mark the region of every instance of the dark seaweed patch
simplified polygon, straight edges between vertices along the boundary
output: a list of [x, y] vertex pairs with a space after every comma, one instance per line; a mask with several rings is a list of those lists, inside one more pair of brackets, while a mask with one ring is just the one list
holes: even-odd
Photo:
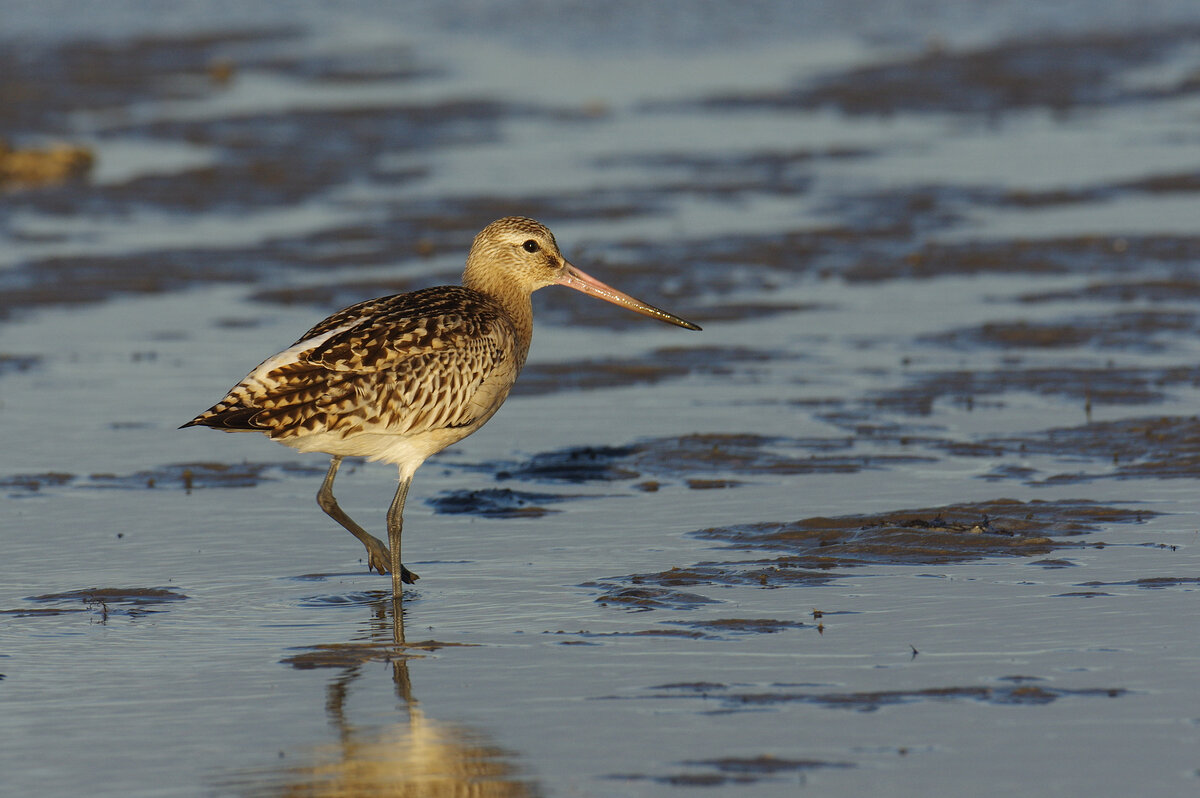
[[[137, 213], [234, 214], [311, 202], [337, 187], [357, 182], [390, 185], [426, 179], [428, 168], [380, 169], [381, 155], [497, 140], [500, 122], [513, 116], [558, 119], [562, 111], [472, 98], [457, 98], [424, 103], [377, 106], [293, 109], [287, 113], [250, 112], [142, 120], [140, 115], [123, 115], [124, 123], [105, 126], [103, 136], [174, 142], [207, 148], [211, 162], [167, 174], [142, 174], [121, 182], [82, 182], [25, 192], [20, 203], [0, 204], [0, 222], [16, 206], [51, 216], [119, 218]], [[464, 254], [483, 220], [514, 214], [542, 216], [550, 220], [631, 216], [645, 213], [652, 198], [639, 199], [624, 192], [579, 191], [563, 195], [405, 199], [375, 205], [369, 222], [272, 239], [253, 246], [124, 252], [114, 256], [53, 257], [14, 265], [0, 274], [0, 318], [38, 306], [102, 301], [118, 294], [172, 291], [203, 283], [276, 281], [281, 271], [305, 268], [388, 263], [455, 250]], [[181, 37], [153, 37], [121, 42], [24, 43], [19, 57], [0, 52], [0, 127], [20, 134], [27, 130], [43, 136], [70, 132], [67, 116], [82, 109], [109, 109], [162, 100], [196, 99], [219, 94], [246, 67], [307, 82], [417, 81], [430, 77], [403, 47], [376, 48], [367, 53], [281, 55], [276, 43], [304, 35], [296, 29]], [[313, 300], [339, 304], [349, 291], [332, 288]], [[299, 301], [284, 290], [261, 298]]]
[[211, 250], [180, 249], [141, 253], [128, 253], [117, 256], [89, 256], [43, 259], [0, 270], [0, 319], [34, 307], [67, 305], [98, 302], [119, 294], [150, 294], [182, 289], [192, 284], [208, 282], [243, 282], [260, 278], [280, 267], [280, 259], [273, 253], [256, 248], [249, 250], [227, 251], [215, 259]]
[[560, 502], [574, 497], [560, 494], [522, 492], [505, 489], [449, 491], [440, 496], [426, 500], [440, 514], [470, 514], [498, 518], [535, 518], [560, 511], [540, 506], [549, 503]]
[[8, 130], [61, 130], [69, 113], [83, 109], [99, 109], [121, 106], [142, 95], [166, 99], [192, 98], [214, 88], [207, 80], [184, 80], [204, 76], [215, 58], [233, 47], [239, 47], [243, 58], [249, 57], [247, 48], [297, 36], [300, 30], [280, 28], [273, 30], [243, 31], [226, 30], [196, 35], [146, 37], [115, 42], [98, 39], [47, 45], [25, 40], [20, 48], [6, 47], [0, 51], [0, 73], [6, 77], [0, 85], [0, 126]]
[[1003, 192], [993, 200], [994, 204], [1030, 208], [1065, 205], [1113, 200], [1123, 194], [1142, 193], [1154, 195], [1189, 193], [1200, 191], [1200, 176], [1193, 172], [1156, 174], [1148, 177], [1081, 188], [1043, 190], [1039, 191], [1019, 190]]
[[[123, 615], [134, 618], [162, 611], [166, 605], [189, 598], [172, 588], [92, 588], [65, 592], [27, 597], [27, 601], [43, 604], [56, 604], [61, 606], [46, 608], [48, 614], [55, 614], [83, 609], [99, 614], [103, 623], [111, 615]], [[13, 611], [19, 614], [29, 614], [19, 611]], [[82, 605], [81, 609], [74, 605]]]
[[825, 150], [764, 151], [750, 153], [698, 154], [670, 153], [632, 153], [604, 156], [594, 161], [597, 168], [622, 167], [657, 172], [660, 176], [655, 182], [655, 191], [671, 195], [716, 196], [724, 200], [736, 199], [744, 194], [793, 195], [806, 193], [811, 183], [813, 165], [825, 160], [859, 158], [869, 155], [871, 151], [855, 148], [832, 148]]
[[635, 358], [572, 361], [564, 363], [531, 364], [524, 369], [513, 390], [513, 395], [542, 395], [562, 391], [646, 385], [694, 374], [725, 376], [737, 375], [752, 380], [764, 365], [797, 358], [787, 353], [738, 347], [703, 346], [696, 348], [662, 348]]
[[722, 489], [736, 487], [745, 483], [737, 480], [719, 479], [689, 479], [686, 484], [689, 489], [696, 490], [703, 490]]
[[262, 58], [258, 64], [258, 68], [294, 75], [306, 81], [335, 84], [409, 81], [441, 75], [442, 71], [420, 64], [413, 53], [401, 46], [361, 48], [346, 52], [308, 53], [302, 56], [278, 54]]
[[1147, 577], [1119, 582], [1112, 582], [1092, 581], [1080, 583], [1080, 587], [1121, 586], [1131, 586], [1145, 589], [1160, 590], [1175, 587], [1190, 590], [1200, 589], [1200, 577]]
[[[1125, 418], [1117, 421], [1095, 422], [1076, 427], [1052, 429], [1018, 437], [986, 438], [973, 446], [950, 446], [951, 450], [960, 455], [1011, 456], [1048, 455], [1073, 464], [1074, 470], [1045, 477], [1041, 482], [1067, 483], [1109, 478], [1194, 479], [1200, 471], [1200, 420], [1196, 417], [1160, 417]], [[1090, 460], [1093, 464], [1080, 467], [1080, 460]]]
[[[684, 685], [679, 690], [670, 685], [633, 697], [629, 700], [701, 700], [719, 702], [720, 711], [752, 711], [793, 703], [802, 703], [829, 709], [840, 709], [861, 712], [874, 712], [886, 707], [926, 702], [974, 701], [999, 706], [1042, 706], [1069, 698], [1117, 698], [1129, 694], [1125, 688], [1060, 688], [1028, 683], [1023, 679], [1004, 686], [983, 685], [927, 688], [910, 690], [872, 691], [846, 693], [795, 689], [801, 685], [771, 685], [768, 689], [750, 690], [721, 685], [711, 686], [698, 693]], [[1013, 681], [1008, 677], [1002, 681]]]
[[1074, 567], [1078, 567], [1079, 564], [1070, 560], [1059, 558], [1039, 560], [1028, 564], [1036, 566], [1049, 570], [1053, 570]]
[[1018, 299], [1025, 303], [1064, 302], [1122, 302], [1126, 303], [1143, 302], [1200, 302], [1200, 281], [1181, 275], [1172, 278], [1129, 281], [1094, 282], [1082, 287], [1022, 294]]
[[370, 662], [388, 662], [420, 656], [419, 652], [435, 651], [443, 647], [470, 645], [429, 640], [410, 643], [347, 643], [325, 644], [296, 649], [297, 653], [285, 657], [281, 662], [298, 670], [306, 670], [330, 668], [343, 669], [354, 668]]
[[115, 488], [130, 489], [168, 487], [181, 487], [189, 491], [195, 488], [215, 488], [252, 487], [275, 478], [270, 472], [278, 471], [307, 475], [323, 474], [326, 467], [297, 462], [273, 463], [252, 463], [246, 462], [233, 464], [208, 462], [175, 464], [125, 475], [107, 474], [92, 474], [81, 486], [99, 488]]
[[[1099, 405], [1142, 405], [1164, 400], [1172, 386], [1193, 387], [1200, 386], [1200, 368], [1191, 365], [1165, 368], [1139, 367], [1063, 367], [1008, 368], [993, 370], [953, 370], [919, 373], [909, 376], [907, 385], [868, 396], [856, 405], [841, 406], [820, 416], [824, 419], [839, 426], [854, 428], [866, 421], [873, 421], [881, 410], [920, 416], [932, 416], [936, 402], [946, 400], [970, 407], [984, 398], [999, 398], [1009, 393], [1024, 392], [1079, 401], [1081, 405], [1089, 402]], [[918, 437], [901, 434], [901, 438]]]
[[47, 617], [60, 615], [68, 613], [89, 612], [91, 607], [38, 607], [36, 608], [20, 608], [16, 609], [0, 610], [0, 614], [16, 617]]
[[[578, 644], [592, 642], [599, 638], [653, 636], [693, 639], [720, 640], [736, 635], [772, 634], [788, 630], [816, 627], [802, 622], [772, 619], [722, 618], [703, 621], [690, 621], [678, 620], [666, 621], [664, 625], [683, 628], [657, 628], [599, 633], [587, 631], [568, 633], [560, 630], [554, 634], [574, 637], [563, 642], [563, 644]], [[604, 601], [624, 605], [632, 609], [649, 609], [673, 607], [677, 609], [691, 609], [708, 602], [700, 597], [680, 592], [671, 593], [661, 590], [642, 590], [630, 589], [620, 593], [614, 592]]]
[[818, 565], [810, 567], [792, 555], [746, 561], [700, 563], [690, 567], [675, 567], [663, 572], [614, 577], [583, 583], [580, 587], [601, 591], [596, 601], [603, 605], [614, 605], [640, 611], [658, 609], [688, 609], [720, 600], [680, 589], [686, 587], [741, 586], [769, 588], [789, 586], [815, 586], [825, 584], [841, 576], [830, 571], [831, 566]]
[[1121, 349], [1145, 352], [1159, 351], [1171, 345], [1171, 340], [1165, 336], [1194, 335], [1200, 326], [1196, 313], [1159, 311], [1108, 313], [1099, 316], [1068, 318], [1048, 323], [1026, 321], [1004, 322], [990, 322], [979, 326], [924, 336], [919, 341], [973, 351], [985, 346], [1007, 349], [1026, 348], [1058, 348], [1088, 346], [1109, 349]]
[[0, 478], [0, 488], [5, 490], [11, 495], [19, 495], [25, 493], [37, 492], [48, 487], [58, 487], [70, 483], [76, 479], [75, 475], [67, 473], [55, 472], [48, 472], [39, 474], [17, 475]]
[[934, 564], [972, 559], [984, 556], [1041, 554], [1070, 543], [1052, 540], [1051, 536], [1079, 536], [1113, 523], [1138, 523], [1153, 513], [1110, 507], [1087, 501], [1023, 502], [1001, 499], [974, 504], [954, 505], [928, 510], [900, 511], [886, 514], [807, 519], [788, 523], [761, 523], [703, 530], [693, 533], [700, 538], [723, 541], [735, 548], [779, 549], [797, 552], [819, 565], [857, 565], [872, 562]]
[[891, 114], [899, 112], [941, 112], [994, 115], [1016, 110], [1041, 107], [1062, 110], [1080, 106], [1112, 105], [1195, 93], [1199, 88], [1185, 78], [1173, 86], [1155, 90], [1126, 88], [1119, 79], [1124, 71], [1165, 61], [1196, 38], [1195, 27], [1184, 27], [1054, 35], [1010, 41], [975, 49], [952, 50], [934, 46], [911, 58], [831, 74], [788, 90], [714, 97], [703, 104], [710, 108], [788, 108], [802, 111], [831, 106], [849, 114]]
[[626, 458], [635, 452], [633, 447], [602, 447], [579, 447], [553, 452], [539, 454], [513, 469], [496, 473], [499, 479], [514, 478], [578, 483], [592, 481], [608, 481], [637, 479], [638, 473], [616, 465], [622, 458]]
[[[718, 311], [731, 295], [768, 292], [806, 277], [824, 278], [838, 276], [854, 284], [965, 275], [1081, 275], [1093, 280], [1105, 273], [1121, 279], [1135, 274], [1142, 280], [1175, 281], [1200, 257], [1200, 236], [1086, 235], [1038, 239], [1009, 239], [950, 242], [930, 240], [919, 234], [951, 225], [970, 207], [1003, 205], [1003, 197], [991, 189], [966, 189], [932, 185], [906, 189], [824, 198], [822, 208], [839, 223], [824, 228], [661, 241], [630, 240], [606, 243], [602, 248], [584, 250], [582, 262], [601, 260], [597, 275], [641, 297], [664, 304], [688, 317]], [[639, 324], [643, 321], [581, 296], [561, 295], [538, 309], [539, 318], [583, 319], [590, 324]], [[686, 305], [699, 296], [715, 300], [695, 309]], [[663, 297], [663, 284], [671, 285], [670, 295]]]
[[1181, 263], [1194, 262], [1200, 255], [1200, 237], [1144, 236], [1081, 236], [1052, 239], [979, 241], [960, 243], [927, 242], [915, 249], [910, 249], [899, 258], [864, 257], [841, 273], [845, 279], [858, 282], [904, 279], [928, 279], [940, 276], [994, 274], [1025, 274], [1044, 275], [1112, 273], [1150, 275], [1157, 273], [1168, 275]]
[[765, 755], [751, 758], [726, 757], [713, 760], [698, 760], [686, 761], [680, 764], [696, 767], [712, 767], [723, 773], [762, 776], [793, 772], [818, 768], [842, 768], [853, 767], [852, 763], [829, 762], [817, 760], [798, 760]]
[[1114, 524], [1138, 523], [1153, 513], [1103, 505], [1087, 501], [1028, 502], [1000, 499], [986, 502], [876, 514], [809, 518], [792, 522], [758, 523], [700, 530], [691, 534], [699, 538], [722, 542], [730, 549], [771, 553], [759, 559], [710, 562], [658, 572], [606, 578], [581, 585], [601, 592], [596, 601], [603, 604], [618, 604], [642, 610], [689, 608], [702, 593], [687, 592], [687, 601], [669, 600], [683, 588], [739, 586], [770, 588], [825, 584], [844, 575], [838, 570], [871, 565], [941, 565], [991, 557], [1043, 557], [1057, 550], [1084, 544], [1062, 539], [1084, 535]]
[[[499, 472], [496, 477], [569, 482], [634, 480], [645, 476], [668, 477], [723, 473], [743, 475], [788, 475], [812, 473], [852, 473], [868, 468], [880, 468], [930, 460], [911, 455], [824, 454], [853, 448], [854, 439], [795, 439], [747, 434], [708, 433], [647, 440], [623, 447], [582, 447], [538, 454], [525, 462]], [[802, 456], [788, 453], [797, 449], [821, 453]]]
[[[614, 605], [638, 611], [657, 609], [691, 609], [705, 604], [714, 603], [714, 600], [697, 594], [662, 587], [634, 586], [609, 588], [606, 593], [596, 601], [603, 605]], [[586, 583], [583, 587], [602, 587], [597, 583]]]
[[585, 390], [655, 384], [664, 380], [686, 376], [691, 370], [687, 364], [657, 359], [651, 355], [635, 359], [584, 360], [558, 364], [534, 364], [525, 368], [512, 393], [516, 395], [540, 395], [569, 390]]
[[705, 621], [668, 621], [667, 623], [684, 626], [695, 629], [704, 631], [718, 637], [730, 634], [740, 635], [749, 634], [772, 634], [793, 629], [809, 628], [813, 625], [795, 621], [772, 619], [723, 618]]
[[580, 644], [599, 638], [644, 637], [660, 637], [684, 639], [717, 639], [700, 631], [689, 630], [652, 628], [637, 630], [600, 633], [582, 632], [578, 633], [579, 637], [584, 639], [563, 641], [563, 645]]
[[661, 784], [679, 787], [710, 787], [753, 784], [764, 781], [793, 780], [802, 778], [804, 772], [819, 769], [842, 769], [855, 767], [854, 763], [806, 759], [795, 759], [763, 755], [756, 757], [726, 757], [708, 760], [688, 760], [678, 764], [689, 769], [679, 773], [660, 775], [626, 774], [614, 774], [604, 777], [611, 780], [628, 781], [650, 781]]
[[0, 489], [6, 490], [13, 496], [62, 487], [81, 489], [117, 489], [132, 490], [181, 488], [188, 491], [193, 489], [254, 487], [260, 483], [277, 479], [279, 474], [314, 476], [324, 474], [327, 465], [315, 461], [306, 461], [221, 463], [217, 462], [202, 462], [171, 464], [127, 474], [95, 473], [86, 476], [54, 472], [18, 475], [0, 478]]

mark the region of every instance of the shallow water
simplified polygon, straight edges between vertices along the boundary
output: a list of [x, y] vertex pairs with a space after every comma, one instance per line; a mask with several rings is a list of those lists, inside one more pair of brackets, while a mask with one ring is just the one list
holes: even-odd
[[[580, 5], [517, 4], [509, 17], [473, 3], [300, 8], [287, 19], [264, 9], [185, 4], [164, 17], [131, 0], [92, 20], [7, 9], [0, 67], [0, 135], [21, 147], [62, 139], [93, 148], [97, 165], [82, 181], [0, 185], [0, 792], [22, 795], [673, 795], [693, 787], [747, 795], [1185, 795], [1200, 780], [1200, 642], [1195, 633], [1198, 551], [1200, 216], [1200, 17], [1189, 3], [1054, 4], [789, 4], [719, 5], [701, 19], [678, 4], [620, 4], [601, 16]], [[366, 297], [455, 280], [472, 235], [490, 220], [513, 212], [545, 220], [573, 262], [627, 291], [704, 325], [695, 335], [551, 289], [534, 297], [539, 323], [529, 364], [507, 405], [485, 429], [426, 464], [415, 480], [407, 511], [406, 560], [420, 575], [394, 625], [389, 580], [368, 572], [361, 548], [314, 507], [326, 462], [250, 437], [175, 428], [329, 311]], [[379, 534], [396, 475], [385, 466], [347, 463], [336, 485], [344, 508]]]

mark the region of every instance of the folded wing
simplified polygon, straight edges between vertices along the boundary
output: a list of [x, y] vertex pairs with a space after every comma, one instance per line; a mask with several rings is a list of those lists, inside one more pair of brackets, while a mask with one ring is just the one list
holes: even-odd
[[259, 430], [278, 440], [319, 433], [413, 435], [445, 428], [470, 427], [487, 419], [505, 398], [520, 369], [516, 331], [492, 299], [461, 287], [443, 287], [362, 302], [343, 310], [317, 324], [289, 348], [262, 363], [228, 393], [225, 398], [184, 426], [202, 425], [229, 430]]

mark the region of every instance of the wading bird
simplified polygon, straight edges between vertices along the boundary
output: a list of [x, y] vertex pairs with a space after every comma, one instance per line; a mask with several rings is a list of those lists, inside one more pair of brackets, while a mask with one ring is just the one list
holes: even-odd
[[[402, 582], [412, 584], [418, 577], [401, 563], [402, 515], [413, 473], [430, 456], [475, 432], [500, 409], [527, 358], [532, 332], [531, 292], [550, 285], [563, 285], [668, 323], [696, 331], [699, 326], [619, 292], [574, 267], [563, 257], [549, 228], [529, 218], [508, 217], [489, 224], [476, 236], [467, 259], [461, 286], [441, 286], [359, 302], [332, 315], [315, 325], [293, 345], [261, 363], [216, 404], [180, 427], [205, 426], [227, 431], [256, 431], [302, 452], [322, 452], [333, 457], [317, 496], [319, 507], [366, 546], [369, 568], [392, 573], [393, 597], [399, 600]], [[400, 483], [387, 513], [388, 546], [364, 530], [341, 509], [331, 490], [342, 459], [349, 456], [397, 465]]]

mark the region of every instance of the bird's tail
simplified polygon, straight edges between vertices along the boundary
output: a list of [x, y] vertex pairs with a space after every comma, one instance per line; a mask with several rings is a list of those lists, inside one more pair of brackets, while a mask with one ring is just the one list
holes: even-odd
[[266, 425], [257, 422], [256, 418], [261, 412], [261, 408], [249, 407], [238, 404], [231, 404], [222, 402], [215, 405], [179, 427], [181, 429], [196, 426], [205, 426], [226, 431], [258, 431], [268, 429]]

